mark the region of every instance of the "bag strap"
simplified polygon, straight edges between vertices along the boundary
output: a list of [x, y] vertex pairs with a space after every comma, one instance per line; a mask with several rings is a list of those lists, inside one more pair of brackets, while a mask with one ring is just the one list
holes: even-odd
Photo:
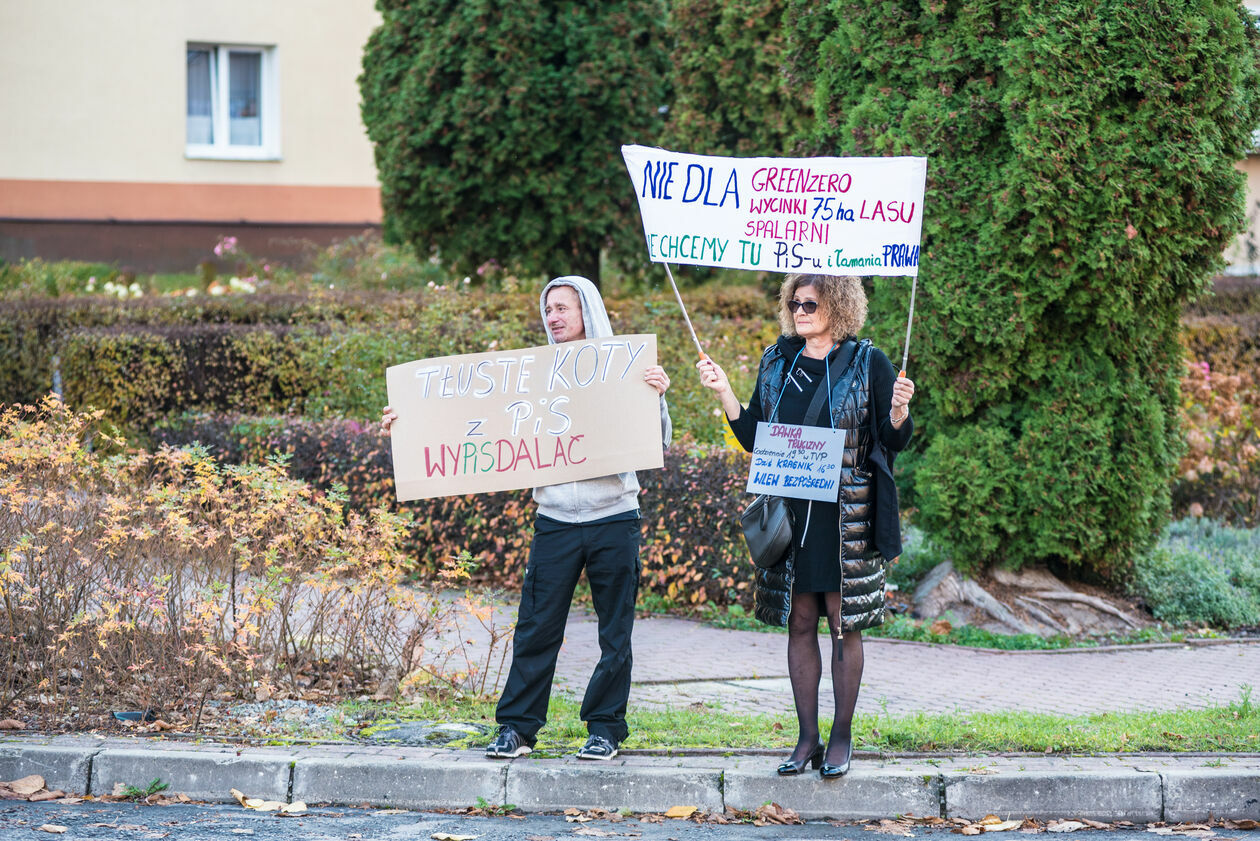
[[[829, 366], [830, 380], [822, 387], [818, 388], [804, 415], [803, 425], [815, 425], [822, 409], [823, 403], [828, 400], [828, 396], [835, 391], [836, 384], [845, 376], [845, 387], [840, 393], [842, 398], [856, 374], [856, 367], [853, 363], [857, 354], [857, 342], [849, 338], [842, 347], [849, 352], [849, 357], [844, 365]], [[829, 419], [828, 427], [833, 426]]]

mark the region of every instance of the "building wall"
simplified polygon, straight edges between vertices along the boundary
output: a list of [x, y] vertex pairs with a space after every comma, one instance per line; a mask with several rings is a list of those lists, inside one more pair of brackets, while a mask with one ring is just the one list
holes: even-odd
[[[122, 4], [95, 0], [5, 0], [0, 11], [0, 219], [216, 222], [334, 225], [378, 225], [381, 213], [372, 149], [359, 117], [357, 82], [363, 45], [379, 19], [371, 0], [130, 0]], [[262, 161], [198, 160], [186, 157], [186, 49], [190, 42], [275, 46], [280, 135], [279, 159]]]
[[[1237, 168], [1246, 175], [1247, 185], [1246, 212], [1248, 220], [1246, 229], [1225, 252], [1227, 263], [1224, 273], [1230, 275], [1260, 275], [1260, 154], [1251, 154], [1237, 164]], [[1248, 253], [1249, 249], [1254, 252], [1251, 257]]]

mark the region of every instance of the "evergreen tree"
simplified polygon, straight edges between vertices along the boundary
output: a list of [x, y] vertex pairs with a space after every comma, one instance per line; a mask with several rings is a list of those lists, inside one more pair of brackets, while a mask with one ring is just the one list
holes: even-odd
[[[1177, 415], [1179, 374], [1184, 370], [1177, 322], [1182, 308], [1222, 265], [1222, 251], [1244, 224], [1244, 184], [1234, 165], [1251, 147], [1260, 87], [1256, 26], [1236, 0], [1025, 0], [846, 0], [830, 4], [832, 29], [816, 41], [817, 141], [820, 151], [840, 155], [927, 155], [929, 180], [911, 372], [922, 389], [915, 408], [921, 438], [912, 484], [923, 522], [961, 564], [1052, 562], [1110, 576], [1150, 545], [1168, 518], [1170, 482], [1181, 443]], [[910, 284], [877, 281], [871, 308], [878, 336], [899, 348]]]
[[775, 156], [793, 153], [793, 144], [812, 123], [809, 86], [788, 82], [781, 72], [788, 48], [783, 26], [784, 0], [675, 0], [672, 5], [670, 26], [673, 37], [673, 101], [663, 144], [673, 150], [703, 154], [751, 156]]
[[601, 249], [616, 258], [640, 257], [643, 247], [634, 194], [619, 152], [622, 143], [651, 142], [659, 126], [668, 67], [663, 0], [612, 0], [595, 4], [554, 0], [521, 0], [512, 3], [483, 0], [377, 0], [384, 20], [367, 44], [360, 83], [363, 119], [375, 148], [388, 240], [411, 242], [423, 256], [435, 248], [450, 267], [465, 272], [489, 260], [525, 272], [547, 274], [577, 273], [598, 280]]

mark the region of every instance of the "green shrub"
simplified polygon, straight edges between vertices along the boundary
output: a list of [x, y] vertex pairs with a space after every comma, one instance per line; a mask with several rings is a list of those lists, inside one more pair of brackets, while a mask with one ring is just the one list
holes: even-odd
[[302, 401], [310, 386], [310, 379], [298, 364], [300, 343], [319, 343], [318, 332], [271, 325], [209, 325], [146, 327], [139, 330], [108, 328], [76, 331], [65, 337], [60, 347], [65, 400], [71, 407], [103, 409], [108, 418], [125, 430], [144, 430], [161, 418], [184, 411], [222, 410], [237, 406], [251, 406], [265, 412], [278, 412]]
[[1227, 628], [1260, 623], [1260, 531], [1226, 528], [1208, 521], [1191, 519], [1175, 522], [1157, 548], [1137, 560], [1131, 585], [1134, 593], [1143, 598], [1156, 618], [1173, 623], [1208, 624]]
[[366, 289], [417, 290], [429, 284], [444, 284], [448, 282], [448, 275], [437, 258], [419, 259], [412, 248], [387, 245], [377, 232], [366, 232], [361, 235], [347, 238], [317, 252], [313, 260], [311, 282], [318, 285], [333, 283], [343, 288]]
[[[1178, 383], [1182, 370], [1177, 321], [1182, 306], [1202, 290], [1244, 221], [1243, 178], [1233, 165], [1249, 151], [1260, 115], [1257, 28], [1236, 0], [1181, 5], [1123, 0], [1070, 0], [1048, 4], [848, 2], [827, 6], [835, 24], [817, 41], [816, 19], [790, 17], [805, 46], [815, 43], [816, 147], [831, 154], [928, 156], [922, 264], [910, 369], [921, 388], [916, 410], [921, 441], [909, 460], [922, 524], [959, 564], [1056, 562], [1097, 575], [1116, 575], [1154, 543], [1169, 515], [1169, 487], [1179, 456]], [[898, 347], [908, 305], [909, 283], [874, 282], [872, 333], [879, 345]]]
[[[10, 300], [35, 297], [59, 297], [90, 293], [120, 279], [120, 271], [106, 264], [71, 261], [48, 261], [37, 258], [10, 264], [0, 261], [0, 298]], [[122, 285], [127, 286], [133, 281], [129, 278]]]
[[642, 264], [643, 245], [619, 148], [622, 143], [652, 142], [658, 132], [667, 76], [666, 8], [662, 0], [618, 0], [596, 4], [555, 3], [542, 0], [495, 5], [461, 2], [377, 0], [384, 21], [367, 42], [360, 81], [363, 121], [375, 146], [387, 241], [411, 243], [424, 258], [436, 248], [443, 262], [463, 275], [490, 261], [531, 274], [582, 274], [598, 281], [601, 249]]

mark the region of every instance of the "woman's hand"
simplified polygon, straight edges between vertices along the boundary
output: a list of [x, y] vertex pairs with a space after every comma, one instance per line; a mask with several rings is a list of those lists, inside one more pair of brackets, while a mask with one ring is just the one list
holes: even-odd
[[728, 377], [720, 366], [707, 356], [698, 362], [696, 366], [700, 374], [702, 385], [715, 391], [720, 397], [731, 392], [731, 388]]
[[387, 406], [382, 409], [381, 430], [383, 435], [389, 437], [391, 433], [391, 428], [392, 424], [398, 417], [392, 408]]
[[915, 388], [913, 381], [904, 376], [898, 376], [894, 382], [889, 419], [894, 428], [900, 428], [909, 415], [908, 405], [914, 394]]
[[706, 355], [696, 364], [701, 378], [702, 385], [715, 391], [723, 409], [730, 420], [736, 420], [742, 414], [743, 408], [734, 394], [726, 374], [718, 364]]
[[659, 395], [663, 395], [670, 385], [670, 379], [662, 366], [652, 366], [644, 370], [644, 378], [645, 382], [657, 390]]

